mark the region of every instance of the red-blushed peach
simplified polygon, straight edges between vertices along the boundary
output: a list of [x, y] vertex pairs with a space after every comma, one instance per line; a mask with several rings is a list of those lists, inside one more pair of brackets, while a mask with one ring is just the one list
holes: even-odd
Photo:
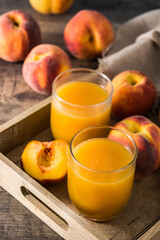
[[28, 85], [35, 91], [42, 94], [48, 95], [52, 93], [52, 84], [56, 76], [65, 71], [71, 68], [71, 62], [69, 56], [62, 49], [55, 45], [49, 44], [40, 44], [31, 50], [31, 51], [25, 60], [23, 64], [22, 70], [23, 76]]
[[129, 70], [122, 72], [115, 76], [112, 81], [114, 92], [113, 90], [112, 103], [112, 114], [116, 119], [120, 120], [127, 117], [134, 115], [147, 115], [148, 113], [152, 108], [156, 98], [156, 90], [154, 85], [152, 81], [144, 74], [138, 71], [132, 70]]
[[77, 58], [86, 60], [90, 60], [95, 59], [100, 56], [103, 50], [110, 46], [114, 39], [114, 32], [112, 24], [106, 17], [99, 12], [98, 11], [88, 10], [81, 10], [74, 16], [72, 18], [67, 24], [64, 31], [64, 39], [67, 47], [70, 53]]
[[[160, 167], [160, 129], [157, 125], [147, 118], [143, 116], [139, 115], [135, 115], [137, 116], [131, 116], [122, 120], [122, 121], [118, 122], [114, 127], [115, 127], [122, 130], [127, 133], [132, 137], [136, 144], [138, 150], [138, 154], [136, 166], [135, 179], [138, 180], [142, 179], [152, 173]], [[110, 139], [115, 140], [121, 143], [125, 142], [126, 144], [126, 138], [124, 139], [114, 131], [113, 134], [110, 135]]]
[[15, 10], [4, 13], [0, 17], [0, 58], [6, 61], [12, 62], [16, 62], [24, 60], [32, 48], [37, 45], [40, 44], [41, 39], [41, 35], [39, 26], [36, 20], [29, 15], [19, 10]]
[[67, 173], [67, 166], [70, 156], [69, 146], [65, 141], [61, 140], [54, 140], [50, 142], [42, 142], [34, 140], [34, 141], [29, 142], [24, 149], [21, 158], [21, 163], [22, 169], [32, 177], [38, 181], [43, 184], [50, 184], [61, 181], [66, 175]]
[[37, 11], [43, 14], [61, 14], [67, 11], [71, 6], [73, 2], [73, 0], [39, 0], [37, 5], [37, 0], [29, 0], [30, 3], [33, 8]]

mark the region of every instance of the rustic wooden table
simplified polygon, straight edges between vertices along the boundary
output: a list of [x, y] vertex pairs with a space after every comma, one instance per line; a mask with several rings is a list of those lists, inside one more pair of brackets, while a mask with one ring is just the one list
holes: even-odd
[[[13, 9], [20, 9], [32, 15], [39, 23], [42, 33], [42, 42], [56, 44], [66, 51], [66, 49], [63, 39], [63, 30], [68, 20], [77, 12], [82, 9], [94, 9], [100, 11], [110, 19], [116, 30], [120, 24], [137, 15], [153, 9], [157, 9], [160, 8], [160, 2], [156, 0], [137, 0], [133, 1], [129, 0], [86, 0], [75, 0], [73, 5], [68, 12], [60, 16], [48, 15], [43, 15], [33, 10], [27, 0], [0, 0], [0, 14]], [[46, 240], [55, 239], [60, 240], [61, 238], [46, 225], [35, 216], [4, 190], [0, 187], [0, 239], [7, 240], [22, 239], [26, 240], [37, 239], [48, 239]], [[21, 70], [22, 68], [22, 63], [11, 64], [1, 60], [0, 61], [0, 125], [11, 119], [15, 116], [32, 106], [44, 99], [45, 97], [34, 92], [27, 86], [23, 79]], [[99, 65], [97, 61], [90, 62], [77, 60], [71, 57], [73, 67], [86, 67], [95, 68]]]

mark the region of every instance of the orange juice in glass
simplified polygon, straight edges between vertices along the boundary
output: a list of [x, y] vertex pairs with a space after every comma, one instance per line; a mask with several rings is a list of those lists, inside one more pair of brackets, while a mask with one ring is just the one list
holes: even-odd
[[86, 69], [71, 69], [61, 74], [53, 81], [53, 88], [51, 110], [51, 128], [53, 135], [55, 139], [63, 139], [69, 143], [74, 135], [79, 131], [87, 127], [95, 125], [108, 125], [110, 120], [111, 108], [112, 93], [113, 89], [112, 84], [108, 77], [101, 73], [94, 70]]
[[137, 153], [137, 149], [135, 143], [129, 135], [115, 128], [107, 126], [96, 126], [94, 127], [90, 127], [81, 131], [75, 135], [70, 144], [71, 158], [68, 168], [68, 190], [70, 198], [72, 202], [82, 215], [93, 220], [100, 221], [105, 221], [114, 217], [124, 209], [130, 197], [134, 179], [135, 167]]

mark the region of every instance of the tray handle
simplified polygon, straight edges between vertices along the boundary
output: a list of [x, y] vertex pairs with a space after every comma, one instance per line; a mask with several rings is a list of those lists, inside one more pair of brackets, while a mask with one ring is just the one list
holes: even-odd
[[51, 222], [52, 225], [52, 221], [58, 225], [62, 230], [67, 231], [68, 231], [69, 227], [68, 223], [54, 211], [50, 208], [37, 197], [25, 187], [24, 186], [20, 186], [22, 187], [20, 188], [23, 196], [34, 206], [39, 213], [39, 216], [37, 217], [42, 218], [46, 220], [45, 222]]

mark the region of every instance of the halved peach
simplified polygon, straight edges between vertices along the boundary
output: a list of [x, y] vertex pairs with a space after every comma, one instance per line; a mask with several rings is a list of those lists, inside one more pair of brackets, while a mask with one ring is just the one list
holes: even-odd
[[70, 156], [69, 147], [69, 146], [65, 141], [61, 140], [54, 140], [50, 142], [42, 142], [34, 140], [34, 141], [29, 142], [24, 149], [21, 158], [21, 165], [24, 171], [29, 174], [29, 175], [43, 184], [50, 184], [55, 182], [59, 182], [61, 180], [66, 176], [67, 172], [67, 164]]

